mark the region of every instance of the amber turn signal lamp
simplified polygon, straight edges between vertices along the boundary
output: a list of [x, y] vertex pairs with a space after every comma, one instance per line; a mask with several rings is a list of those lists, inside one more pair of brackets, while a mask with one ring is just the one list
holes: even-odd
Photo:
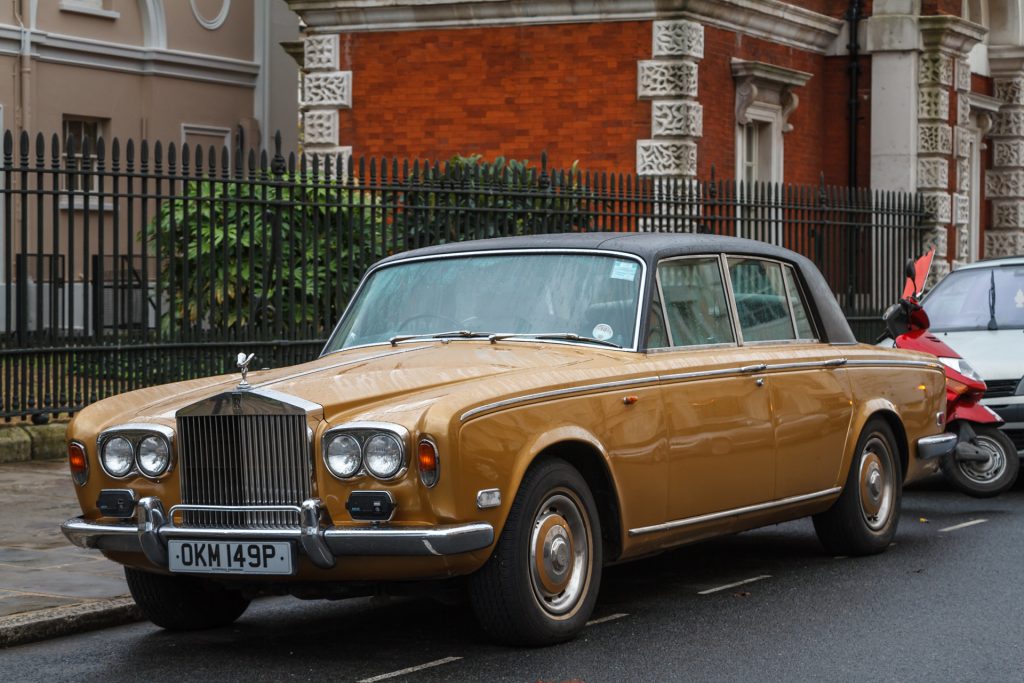
[[428, 487], [433, 487], [437, 482], [439, 478], [439, 459], [436, 446], [429, 440], [424, 439], [419, 442], [417, 456], [420, 477], [423, 484]]
[[947, 389], [957, 395], [961, 395], [965, 393], [969, 390], [968, 386], [956, 380], [947, 377], [946, 379]]
[[85, 484], [88, 478], [88, 462], [84, 446], [77, 442], [70, 442], [68, 445], [68, 461], [73, 480], [80, 486]]
[[635, 395], [629, 395], [623, 398], [623, 404], [627, 406], [631, 406], [638, 402], [639, 397]]

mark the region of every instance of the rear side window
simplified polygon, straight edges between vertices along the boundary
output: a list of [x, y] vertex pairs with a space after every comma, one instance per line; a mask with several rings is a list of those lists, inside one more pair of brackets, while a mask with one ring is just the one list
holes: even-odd
[[665, 312], [665, 319], [671, 338], [671, 345], [676, 347], [728, 343], [735, 343], [720, 265], [718, 257], [697, 257], [661, 262], [658, 267], [658, 276]]
[[753, 258], [732, 257], [728, 259], [730, 277], [735, 299], [740, 328], [745, 342], [792, 340], [797, 338], [780, 264]]

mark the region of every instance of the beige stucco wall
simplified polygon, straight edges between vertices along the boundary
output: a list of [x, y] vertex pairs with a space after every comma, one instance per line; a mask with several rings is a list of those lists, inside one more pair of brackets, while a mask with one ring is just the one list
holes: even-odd
[[[168, 28], [167, 49], [189, 52], [198, 52], [245, 60], [253, 60], [253, 28], [254, 8], [251, 0], [235, 0], [230, 3], [228, 15], [223, 25], [214, 31], [204, 28], [195, 17], [189, 2], [182, 0], [171, 0], [164, 3], [166, 21]], [[225, 0], [196, 0], [195, 5], [201, 17], [211, 20], [217, 17]]]
[[[142, 24], [139, 3], [135, 0], [117, 0], [106, 4], [107, 8], [117, 12], [120, 16], [116, 18], [111, 18], [61, 9], [59, 0], [40, 0], [37, 5], [36, 25], [39, 30], [57, 34], [70, 35], [106, 42], [141, 46], [143, 42]], [[182, 5], [188, 6], [187, 0]], [[171, 4], [175, 4], [175, 0], [171, 0]]]

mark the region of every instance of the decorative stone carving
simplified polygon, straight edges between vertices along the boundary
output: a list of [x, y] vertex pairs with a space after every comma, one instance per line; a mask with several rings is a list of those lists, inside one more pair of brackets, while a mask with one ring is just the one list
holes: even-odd
[[995, 96], [1000, 100], [1007, 104], [1016, 105], [1024, 105], [1024, 78], [1014, 78], [1012, 79], [997, 79], [995, 82]]
[[658, 176], [695, 176], [697, 171], [697, 148], [694, 142], [683, 140], [638, 140], [637, 145], [637, 167], [639, 175]]
[[1024, 253], [1024, 231], [1019, 230], [1009, 231], [990, 229], [985, 232], [985, 253], [987, 257], [992, 258], [1003, 256], [1014, 256]]
[[919, 140], [918, 149], [920, 154], [951, 154], [952, 150], [952, 130], [950, 126], [946, 124], [919, 124], [918, 128], [919, 136]]
[[969, 260], [970, 248], [970, 240], [971, 236], [969, 228], [965, 225], [959, 225], [956, 230], [956, 237], [957, 241], [956, 256], [954, 267], [958, 267], [964, 264]]
[[1024, 140], [1020, 139], [1004, 139], [993, 141], [993, 165], [997, 167], [1016, 166], [1024, 166]]
[[678, 137], [682, 136], [697, 137], [702, 137], [703, 110], [702, 105], [695, 101], [689, 100], [655, 100], [652, 105], [652, 137]]
[[931, 222], [942, 224], [948, 224], [952, 221], [951, 197], [948, 193], [942, 192], [921, 192], [922, 199], [922, 203], [925, 213], [931, 215]]
[[304, 108], [335, 107], [351, 108], [351, 85], [352, 71], [336, 71], [334, 72], [325, 72], [309, 73], [304, 77], [303, 100], [302, 104]]
[[341, 178], [347, 177], [349, 163], [352, 153], [352, 147], [333, 145], [329, 146], [311, 145], [304, 145], [304, 152], [311, 166], [315, 163], [322, 173], [330, 177]]
[[918, 188], [923, 189], [929, 189], [944, 190], [948, 188], [949, 182], [949, 177], [948, 172], [949, 164], [947, 160], [943, 158], [918, 158]]
[[993, 228], [1014, 229], [1024, 228], [1024, 200], [1004, 200], [993, 202]]
[[970, 170], [971, 168], [969, 159], [959, 159], [955, 162], [956, 166], [957, 188], [959, 192], [969, 193], [971, 188], [971, 175]]
[[970, 221], [970, 199], [968, 195], [958, 193], [953, 195], [954, 215], [954, 223], [958, 225], [967, 225]]
[[704, 29], [702, 25], [695, 22], [681, 20], [677, 21], [654, 21], [653, 38], [653, 57], [688, 57], [698, 60], [702, 59], [704, 54]]
[[965, 59], [956, 59], [956, 90], [959, 92], [971, 92], [971, 71], [969, 62]]
[[[948, 238], [946, 226], [935, 226], [931, 229], [926, 231], [924, 237], [925, 244], [935, 246], [937, 254], [945, 254], [947, 247], [947, 240]], [[937, 265], [946, 263], [945, 258], [937, 258], [933, 264], [932, 269], [934, 271]]]
[[937, 84], [949, 86], [953, 84], [953, 73], [952, 58], [939, 52], [922, 53], [919, 58], [919, 83], [924, 84]]
[[994, 124], [990, 132], [990, 136], [1007, 136], [1024, 137], [1024, 111], [1016, 110], [1011, 110], [1007, 111], [1001, 111], [996, 115]]
[[991, 170], [986, 173], [986, 195], [993, 198], [1017, 198], [1024, 197], [1024, 169], [1018, 168], [1004, 170]]
[[970, 124], [970, 118], [971, 108], [970, 103], [966, 97], [961, 95], [957, 97], [957, 125], [962, 126], [966, 126]]
[[304, 130], [303, 140], [305, 145], [314, 145], [323, 144], [336, 145], [338, 141], [338, 110], [331, 109], [329, 110], [315, 110], [305, 112], [303, 116]]
[[315, 71], [329, 71], [338, 69], [338, 56], [337, 52], [338, 38], [335, 34], [329, 35], [307, 35], [303, 42], [304, 52], [304, 67], [308, 72]]
[[967, 129], [961, 127], [957, 127], [953, 130], [954, 138], [954, 146], [955, 156], [960, 159], [964, 159], [969, 158], [971, 154], [972, 138], [971, 132]]
[[918, 115], [919, 119], [932, 119], [942, 121], [946, 121], [949, 115], [950, 95], [947, 89], [936, 87], [923, 87], [919, 89], [918, 104]]
[[799, 98], [793, 90], [806, 84], [812, 74], [760, 62], [746, 61], [733, 58], [731, 65], [733, 76], [736, 82], [736, 121], [741, 125], [749, 124], [748, 109], [755, 102], [763, 102], [780, 106], [782, 115], [782, 133], [793, 131], [793, 127], [788, 121], [790, 116], [799, 104]]
[[696, 97], [698, 85], [697, 75], [698, 71], [696, 63], [688, 61], [666, 61], [645, 60], [638, 62], [638, 98], [647, 99], [663, 97]]

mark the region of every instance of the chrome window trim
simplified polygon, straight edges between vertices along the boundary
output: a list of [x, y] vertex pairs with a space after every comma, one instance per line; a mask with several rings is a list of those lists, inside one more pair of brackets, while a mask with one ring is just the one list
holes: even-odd
[[817, 499], [840, 493], [843, 487], [834, 487], [822, 491], [790, 497], [783, 499], [686, 518], [649, 526], [630, 529], [628, 533], [630, 537], [675, 529], [734, 516], [738, 516]]
[[[667, 332], [671, 346], [663, 350], [692, 350], [710, 347], [735, 347], [743, 345], [739, 342], [737, 321], [732, 303], [731, 294], [727, 281], [728, 277], [728, 271], [723, 272], [722, 253], [707, 253], [668, 257], [660, 260], [655, 264], [655, 281], [657, 285]], [[668, 319], [665, 298], [660, 278], [660, 266], [664, 263], [692, 259], [718, 260], [719, 274], [733, 338], [731, 342], [721, 342], [713, 344], [692, 345], [676, 346]]]
[[[520, 249], [494, 249], [427, 255], [402, 259], [387, 263], [379, 263], [370, 268], [364, 275], [327, 340], [319, 357], [357, 348], [390, 344], [387, 340], [370, 344], [348, 347], [327, 351], [337, 334], [342, 322], [348, 314], [352, 305], [359, 297], [365, 285], [378, 270], [414, 262], [476, 256], [485, 256], [519, 254], [582, 254], [625, 258], [640, 263], [641, 269], [632, 346], [616, 349], [612, 347], [582, 342], [573, 342], [562, 340], [532, 340], [545, 343], [558, 343], [594, 349], [596, 345], [608, 351], [638, 351], [641, 331], [640, 325], [647, 294], [647, 263], [643, 258], [637, 255], [619, 251], [593, 248], [524, 248]], [[414, 343], [422, 343], [423, 339], [415, 339]]]
[[[807, 303], [808, 299], [803, 294], [803, 289], [797, 274], [797, 269], [790, 264], [784, 262], [780, 262], [783, 272], [783, 282], [787, 295], [787, 305], [789, 306], [791, 319], [797, 339], [808, 343], [813, 342], [820, 343], [821, 338], [817, 331], [813, 316]], [[796, 325], [795, 314], [792, 309], [789, 286], [785, 274], [785, 269], [789, 269], [791, 277], [797, 288], [797, 296], [805, 310], [807, 317], [808, 323], [811, 329], [813, 337], [810, 339], [801, 339]]]

